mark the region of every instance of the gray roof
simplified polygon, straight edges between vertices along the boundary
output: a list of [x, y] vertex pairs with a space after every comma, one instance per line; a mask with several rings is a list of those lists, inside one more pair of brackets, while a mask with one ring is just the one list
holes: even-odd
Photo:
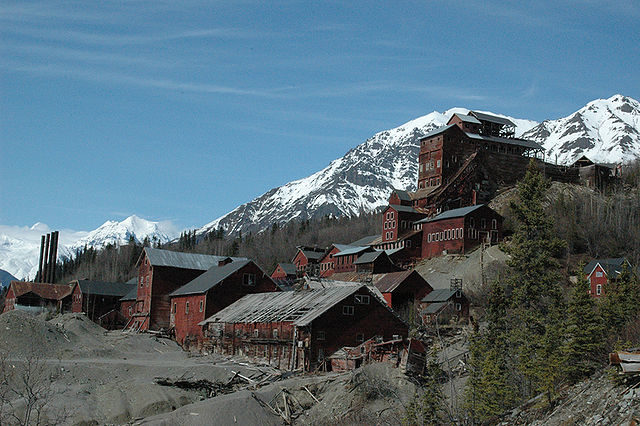
[[255, 323], [278, 322], [292, 322], [297, 326], [306, 326], [340, 302], [364, 287], [371, 292], [366, 285], [352, 285], [338, 286], [316, 290], [311, 290], [288, 292], [260, 293], [246, 295], [239, 300], [199, 324], [203, 325], [214, 322], [229, 323]]
[[406, 212], [420, 214], [420, 212], [419, 212], [412, 207], [410, 206], [398, 205], [392, 204], [388, 206], [388, 208], [392, 208], [400, 212]]
[[349, 245], [354, 246], [364, 246], [369, 245], [376, 239], [380, 237], [380, 235], [370, 235], [372, 236], [367, 236], [360, 239], [349, 244]]
[[535, 142], [530, 140], [513, 138], [506, 138], [495, 136], [491, 136], [483, 135], [472, 133], [465, 132], [466, 136], [472, 139], [478, 140], [482, 140], [524, 147], [530, 149], [543, 150], [542, 146]]
[[[151, 265], [205, 271], [228, 257], [225, 256], [219, 256], [189, 253], [178, 252], [148, 247], [145, 247], [145, 252]], [[240, 260], [246, 258], [232, 258], [232, 260]]]
[[595, 268], [597, 264], [600, 264], [609, 278], [612, 279], [616, 279], [622, 271], [624, 263], [626, 262], [626, 258], [607, 258], [605, 259], [595, 259], [590, 261], [584, 268], [583, 272], [587, 275], [591, 274]]
[[422, 312], [424, 314], [433, 314], [437, 313], [442, 309], [449, 303], [446, 302], [439, 302], [435, 303], [432, 303], [425, 308]]
[[454, 116], [456, 116], [461, 119], [461, 121], [474, 124], [481, 124], [481, 122], [476, 118], [470, 115], [462, 114], [455, 113]]
[[365, 264], [374, 262], [380, 255], [385, 255], [387, 254], [383, 251], [372, 251], [374, 252], [363, 253], [360, 257], [359, 255], [358, 259], [353, 263], [357, 265], [361, 264]]
[[306, 249], [299, 248], [299, 250], [303, 252], [303, 253], [307, 259], [318, 260], [320, 260], [324, 255], [324, 251], [318, 251]]
[[291, 263], [279, 263], [279, 265], [287, 275], [295, 275], [297, 274], [297, 270], [295, 265]]
[[424, 223], [453, 218], [463, 217], [472, 212], [484, 206], [484, 204], [479, 204], [481, 205], [470, 206], [449, 210], [442, 213], [434, 217], [430, 218], [426, 218], [415, 222], [416, 223]]
[[121, 301], [133, 301], [137, 300], [137, 285], [134, 285], [132, 289], [124, 296], [119, 300]]
[[397, 189], [393, 189], [393, 193], [394, 191], [398, 196], [400, 200], [405, 201], [411, 201], [411, 198], [408, 192], [404, 190]]
[[435, 289], [425, 296], [422, 300], [422, 302], [445, 302], [449, 300], [453, 296], [454, 296], [457, 290], [453, 289]]
[[133, 289], [136, 289], [136, 284], [122, 283], [116, 283], [88, 280], [76, 280], [83, 294], [92, 294], [104, 296], [112, 296], [123, 297]]
[[367, 250], [371, 250], [371, 246], [359, 246], [355, 247], [349, 246], [348, 247], [338, 253], [336, 253], [332, 256], [335, 257], [347, 256], [349, 255], [362, 253], [362, 252]]
[[482, 121], [487, 121], [496, 123], [509, 126], [515, 126], [515, 124], [508, 119], [503, 117], [500, 117], [489, 114], [479, 112], [475, 111], [470, 111], [469, 114], [474, 116]]
[[425, 134], [424, 136], [420, 137], [420, 139], [423, 139], [432, 137], [444, 132], [454, 127], [459, 127], [455, 124], [451, 124], [449, 125], [442, 126], [431, 131]]
[[220, 266], [213, 266], [204, 273], [173, 292], [168, 296], [180, 296], [192, 294], [201, 294], [206, 292], [221, 282], [228, 277], [253, 261], [247, 260], [239, 260]]

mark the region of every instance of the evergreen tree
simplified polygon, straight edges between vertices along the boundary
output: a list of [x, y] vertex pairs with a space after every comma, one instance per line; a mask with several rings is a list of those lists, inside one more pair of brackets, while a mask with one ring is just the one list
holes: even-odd
[[509, 339], [517, 355], [516, 365], [523, 379], [521, 385], [524, 398], [540, 391], [546, 392], [549, 399], [553, 396], [557, 384], [562, 376], [561, 365], [561, 353], [564, 305], [558, 262], [554, 259], [565, 247], [565, 243], [554, 235], [553, 220], [544, 212], [544, 202], [550, 183], [540, 172], [532, 158], [524, 178], [518, 185], [517, 201], [511, 203], [511, 208], [517, 221], [512, 241], [506, 248], [511, 257], [508, 263], [510, 267], [510, 275], [506, 282], [511, 301], [511, 316]]
[[596, 302], [590, 294], [590, 287], [588, 281], [581, 273], [578, 280], [572, 288], [568, 305], [567, 336], [564, 353], [568, 379], [572, 382], [576, 382], [583, 378], [592, 374], [600, 366], [604, 347], [604, 325], [601, 317], [597, 311]]

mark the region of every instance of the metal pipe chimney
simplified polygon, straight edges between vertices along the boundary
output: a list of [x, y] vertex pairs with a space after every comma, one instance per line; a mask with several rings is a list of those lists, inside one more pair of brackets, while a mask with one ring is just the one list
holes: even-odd
[[36, 282], [40, 282], [42, 281], [43, 271], [44, 259], [45, 239], [45, 235], [41, 235], [41, 243], [39, 261], [39, 266], [38, 273], [35, 280]]
[[54, 233], [51, 233], [50, 243], [49, 247], [48, 262], [47, 273], [46, 278], [47, 278], [46, 282], [51, 284], [51, 275], [54, 263], [53, 257], [54, 239]]
[[43, 273], [39, 281], [45, 283], [43, 282], [47, 282], [48, 275], [48, 271], [49, 263], [48, 265], [49, 258], [50, 236], [50, 234], [46, 234], [46, 239], [44, 251], [43, 269]]
[[49, 282], [53, 283], [55, 282], [55, 278], [57, 261], [57, 255], [58, 243], [59, 233], [60, 232], [56, 231], [52, 234], [52, 254], [51, 265], [50, 280]]

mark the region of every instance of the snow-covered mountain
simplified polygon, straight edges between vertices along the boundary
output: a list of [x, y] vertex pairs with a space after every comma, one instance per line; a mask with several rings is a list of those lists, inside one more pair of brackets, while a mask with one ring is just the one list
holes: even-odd
[[[108, 221], [95, 230], [89, 232], [83, 231], [60, 230], [58, 252], [58, 259], [72, 256], [78, 248], [89, 247], [102, 247], [107, 244], [127, 244], [131, 236], [138, 242], [142, 242], [147, 236], [151, 242], [157, 241], [163, 243], [175, 238], [177, 233], [171, 224], [144, 220], [136, 216], [132, 216], [120, 222]], [[0, 268], [21, 279], [26, 278], [34, 278], [38, 268], [41, 235], [53, 232], [46, 224], [38, 223], [30, 227], [0, 226]]]
[[[371, 212], [386, 204], [392, 188], [415, 189], [418, 170], [417, 160], [419, 149], [418, 138], [431, 130], [446, 124], [453, 113], [469, 113], [467, 108], [453, 108], [442, 113], [434, 112], [408, 122], [396, 128], [380, 132], [351, 150], [343, 157], [333, 161], [324, 169], [310, 176], [273, 189], [250, 202], [242, 205], [231, 212], [203, 226], [198, 233], [205, 233], [221, 227], [231, 234], [265, 229], [275, 223], [283, 223], [293, 219], [302, 220], [330, 215], [341, 216], [353, 216], [363, 212]], [[537, 125], [536, 121], [508, 118], [516, 124], [518, 136]]]
[[546, 150], [547, 161], [553, 162], [557, 160], [558, 164], [569, 164], [584, 155], [593, 161], [605, 163], [618, 163], [640, 157], [640, 103], [633, 99], [619, 94], [606, 99], [600, 99], [592, 101], [582, 108], [569, 116], [555, 120], [546, 120], [524, 134], [524, 138], [534, 140], [544, 146]]

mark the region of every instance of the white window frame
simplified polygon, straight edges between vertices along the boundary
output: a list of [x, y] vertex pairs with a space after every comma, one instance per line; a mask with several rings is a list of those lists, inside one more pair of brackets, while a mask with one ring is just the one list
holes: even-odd
[[596, 295], [601, 295], [602, 293], [602, 286], [601, 284], [597, 284], [596, 287]]
[[596, 271], [596, 277], [601, 278], [599, 277], [603, 277], [603, 271]]
[[199, 305], [199, 312], [203, 312], [204, 301], [202, 300], [200, 300]]
[[244, 273], [243, 276], [243, 285], [248, 286], [255, 286], [256, 284], [256, 278], [255, 274], [251, 273]]
[[371, 304], [370, 303], [370, 296], [368, 295], [363, 295], [357, 294], [355, 295], [354, 296], [354, 304], [367, 305]]
[[185, 304], [185, 315], [188, 314], [189, 314], [189, 302], [188, 300]]
[[354, 306], [350, 305], [343, 305], [343, 315], [348, 316], [353, 316], [354, 314]]

